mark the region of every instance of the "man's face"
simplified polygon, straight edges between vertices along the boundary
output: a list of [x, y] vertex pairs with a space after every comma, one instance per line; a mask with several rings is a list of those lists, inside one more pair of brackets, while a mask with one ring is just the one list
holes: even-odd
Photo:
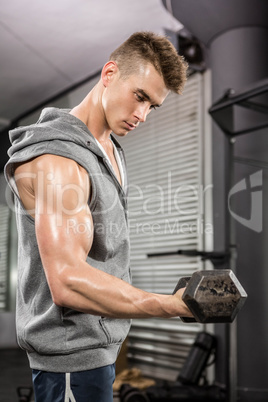
[[116, 134], [120, 136], [124, 136], [130, 131], [134, 130], [140, 122], [144, 122], [151, 110], [158, 107], [162, 104], [169, 92], [164, 83], [163, 79], [151, 64], [143, 65], [139, 66], [139, 70], [134, 74], [124, 79], [120, 78], [120, 72], [117, 70], [113, 75], [103, 92], [102, 103], [107, 126]]

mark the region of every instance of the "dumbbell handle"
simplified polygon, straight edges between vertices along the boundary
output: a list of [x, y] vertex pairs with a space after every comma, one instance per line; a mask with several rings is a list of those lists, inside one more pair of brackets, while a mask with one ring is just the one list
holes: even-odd
[[[187, 287], [188, 284], [191, 278], [192, 277], [184, 277], [180, 278], [173, 292], [173, 296], [179, 289]], [[180, 317], [180, 319], [184, 322], [188, 323], [197, 322], [195, 318], [191, 317]], [[188, 305], [187, 307], [189, 308]]]

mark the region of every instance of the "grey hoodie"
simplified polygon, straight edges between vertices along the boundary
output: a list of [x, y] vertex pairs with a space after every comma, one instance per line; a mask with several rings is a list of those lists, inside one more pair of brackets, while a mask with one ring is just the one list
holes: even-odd
[[[120, 278], [130, 283], [129, 250], [129, 237], [127, 219], [126, 191], [122, 189], [109, 163], [97, 144], [95, 139], [84, 123], [64, 110], [53, 108], [46, 108], [42, 113], [37, 123], [26, 127], [20, 127], [10, 132], [11, 147], [8, 151], [10, 158], [5, 168], [5, 176], [14, 194], [19, 241], [18, 248], [18, 279], [16, 321], [18, 342], [21, 347], [27, 351], [31, 368], [55, 372], [68, 372], [88, 370], [114, 363], [121, 345], [129, 330], [131, 320], [104, 318], [57, 306], [53, 303], [41, 261], [36, 238], [34, 220], [25, 210], [19, 197], [14, 179], [14, 164], [32, 159], [43, 154], [59, 155], [74, 160], [86, 169], [90, 178], [92, 189], [91, 197], [88, 203], [92, 214], [94, 225], [94, 240], [86, 261], [94, 267]], [[112, 139], [118, 150], [123, 167], [126, 172], [123, 150], [113, 137]]]

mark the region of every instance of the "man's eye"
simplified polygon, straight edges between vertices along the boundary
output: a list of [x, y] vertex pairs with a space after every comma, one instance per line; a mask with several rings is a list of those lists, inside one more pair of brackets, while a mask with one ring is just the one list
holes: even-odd
[[139, 102], [143, 102], [144, 100], [144, 98], [143, 98], [139, 95], [136, 93], [135, 92], [136, 97]]
[[156, 110], [156, 106], [152, 105], [151, 104], [150, 109], [152, 109]]

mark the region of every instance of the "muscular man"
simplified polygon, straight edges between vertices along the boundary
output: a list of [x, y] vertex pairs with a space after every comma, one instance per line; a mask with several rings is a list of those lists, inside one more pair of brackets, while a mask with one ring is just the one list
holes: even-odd
[[19, 345], [26, 350], [33, 373], [33, 379], [36, 402], [88, 401], [99, 402], [112, 402], [112, 385], [114, 378], [114, 366], [120, 347], [128, 332], [131, 318], [192, 316], [180, 297], [184, 290], [178, 291], [174, 296], [149, 293], [130, 285], [129, 244], [127, 217], [127, 180], [123, 150], [112, 135], [124, 136], [146, 120], [148, 114], [162, 105], [170, 90], [180, 94], [186, 79], [186, 65], [169, 41], [164, 36], [141, 32], [133, 35], [114, 51], [102, 70], [100, 80], [82, 102], [72, 110], [45, 108], [36, 124], [13, 130], [10, 135], [12, 145], [9, 151], [10, 159], [5, 169], [7, 179], [15, 195], [15, 200], [19, 240], [17, 309], [17, 332]]

